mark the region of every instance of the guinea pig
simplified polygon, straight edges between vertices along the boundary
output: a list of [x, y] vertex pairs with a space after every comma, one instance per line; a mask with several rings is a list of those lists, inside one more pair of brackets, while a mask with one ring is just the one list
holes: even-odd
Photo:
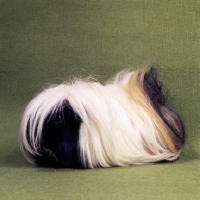
[[176, 112], [166, 104], [166, 99], [162, 92], [161, 85], [157, 78], [157, 73], [155, 68], [142, 68], [131, 72], [129, 71], [121, 71], [110, 81], [103, 85], [97, 82], [90, 80], [76, 80], [71, 83], [66, 83], [50, 86], [33, 98], [27, 106], [22, 117], [20, 128], [19, 141], [22, 153], [32, 162], [36, 163], [40, 166], [49, 167], [80, 168], [88, 168], [105, 167], [134, 165], [164, 161], [174, 161], [179, 157], [185, 142], [185, 133], [182, 120]]

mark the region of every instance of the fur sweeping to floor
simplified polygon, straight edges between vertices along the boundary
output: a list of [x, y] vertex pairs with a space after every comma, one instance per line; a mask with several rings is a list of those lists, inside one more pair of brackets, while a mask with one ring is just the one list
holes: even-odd
[[20, 128], [19, 140], [21, 151], [30, 162], [47, 167], [88, 168], [122, 166], [134, 165], [164, 161], [174, 161], [178, 159], [185, 143], [185, 130], [181, 119], [177, 113], [166, 103], [166, 98], [163, 94], [161, 84], [158, 80], [157, 76], [157, 72], [155, 68], [143, 68], [132, 71], [125, 70], [120, 72], [110, 81], [103, 85], [93, 80], [82, 80], [78, 79], [70, 83], [66, 82], [58, 85], [52, 85], [34, 97], [27, 106], [22, 117]]

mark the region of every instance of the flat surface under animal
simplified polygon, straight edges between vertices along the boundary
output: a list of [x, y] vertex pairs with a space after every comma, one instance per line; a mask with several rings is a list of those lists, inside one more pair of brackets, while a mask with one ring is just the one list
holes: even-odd
[[[106, 1], [92, 0], [48, 1], [0, 0], [0, 7], [0, 84], [0, 200], [7, 200], [86, 200], [170, 200], [200, 200], [200, 133], [200, 95], [199, 91], [200, 85], [200, 64], [199, 55], [200, 51], [199, 36], [199, 1], [167, 0], [112, 0]], [[119, 71], [127, 67], [133, 70], [140, 68], [143, 64], [158, 58], [160, 66], [158, 73], [168, 95], [168, 102], [180, 115], [184, 122], [187, 134], [185, 147], [179, 160], [175, 162], [123, 167], [101, 168], [89, 170], [44, 168], [38, 168], [26, 161], [19, 150], [18, 141], [19, 124], [24, 109], [27, 104], [40, 89], [51, 83], [60, 83], [72, 76], [79, 76], [97, 75], [97, 79], [104, 82]]]

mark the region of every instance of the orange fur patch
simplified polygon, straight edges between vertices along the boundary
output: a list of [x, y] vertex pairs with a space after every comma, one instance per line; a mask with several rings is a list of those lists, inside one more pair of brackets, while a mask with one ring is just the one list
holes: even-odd
[[126, 87], [127, 91], [131, 98], [133, 100], [139, 104], [146, 112], [151, 118], [151, 119], [154, 123], [159, 134], [163, 142], [165, 147], [170, 151], [174, 153], [178, 153], [177, 149], [176, 149], [174, 144], [165, 125], [163, 121], [151, 105], [150, 100], [146, 94], [145, 93], [143, 87], [144, 77], [147, 72], [148, 74], [148, 69], [143, 68], [145, 69], [140, 69], [134, 72], [133, 73], [130, 78]]

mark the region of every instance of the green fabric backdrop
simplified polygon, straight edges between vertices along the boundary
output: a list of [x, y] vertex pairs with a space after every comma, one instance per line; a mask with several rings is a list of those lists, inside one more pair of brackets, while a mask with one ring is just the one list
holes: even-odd
[[[195, 200], [200, 199], [200, 71], [200, 62], [199, 58], [200, 50], [200, 2], [196, 0], [87, 0], [28, 0], [0, 0], [0, 134], [0, 199], [73, 199], [103, 199], [107, 200], [116, 199], [156, 199], [160, 200], [167, 199]], [[187, 133], [187, 138], [185, 148], [179, 161], [172, 163], [114, 168], [87, 170], [59, 169], [36, 168], [28, 163], [21, 155], [18, 145], [18, 132], [20, 120], [24, 108], [29, 101], [41, 88], [50, 83], [60, 83], [74, 76], [85, 77], [89, 75], [96, 75], [102, 83], [118, 71], [125, 68], [136, 69], [144, 64], [153, 61], [159, 62], [158, 72], [169, 97], [169, 102], [180, 114], [184, 122]]]

